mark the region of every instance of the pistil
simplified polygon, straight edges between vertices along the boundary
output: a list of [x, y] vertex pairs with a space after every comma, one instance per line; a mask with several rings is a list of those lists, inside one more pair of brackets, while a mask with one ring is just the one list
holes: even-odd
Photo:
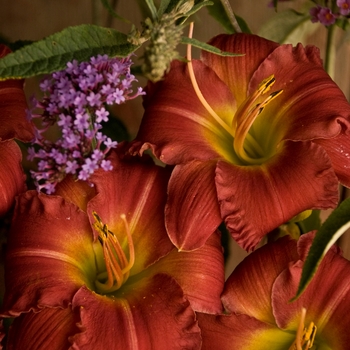
[[125, 226], [128, 250], [128, 254], [126, 255], [117, 237], [113, 232], [109, 230], [107, 225], [103, 223], [101, 219], [96, 212], [92, 212], [95, 219], [94, 227], [98, 233], [98, 239], [102, 246], [106, 270], [98, 274], [95, 283], [97, 290], [103, 293], [110, 293], [116, 291], [125, 283], [129, 276], [130, 272], [135, 260], [135, 255], [133, 242], [129, 226], [126, 220], [125, 214], [121, 215], [121, 219]]

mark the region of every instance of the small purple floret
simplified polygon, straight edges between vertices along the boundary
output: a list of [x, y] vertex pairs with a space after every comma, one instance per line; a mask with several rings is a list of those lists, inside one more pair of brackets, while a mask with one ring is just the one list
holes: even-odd
[[341, 15], [346, 16], [350, 14], [350, 0], [337, 0], [337, 5], [339, 8], [340, 13]]
[[310, 9], [309, 11], [311, 18], [311, 22], [315, 23], [319, 22], [326, 26], [328, 26], [334, 24], [336, 20], [337, 16], [333, 13], [332, 13], [331, 9], [327, 7], [323, 7], [319, 5], [317, 5], [317, 6]]

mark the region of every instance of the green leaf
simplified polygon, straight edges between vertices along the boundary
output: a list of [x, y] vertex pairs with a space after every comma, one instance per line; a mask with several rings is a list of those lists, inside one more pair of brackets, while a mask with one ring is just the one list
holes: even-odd
[[195, 39], [186, 37], [182, 37], [181, 42], [183, 44], [189, 45], [187, 44], [189, 44], [200, 49], [222, 56], [227, 56], [231, 57], [236, 56], [244, 56], [244, 54], [240, 54], [223, 51], [213, 46]]
[[144, 19], [151, 16], [151, 12], [150, 12], [149, 8], [146, 3], [145, 0], [136, 0], [136, 4], [137, 3], [141, 13], [142, 18]]
[[324, 256], [331, 247], [350, 226], [350, 197], [340, 204], [338, 208], [334, 210], [318, 231], [314, 239], [303, 267], [301, 278], [296, 295], [292, 300], [293, 301], [297, 299], [302, 293], [310, 282]]
[[[190, 1], [186, 0], [162, 0], [158, 10], [158, 17], [161, 18], [161, 17], [164, 13], [168, 13], [175, 9], [179, 11], [178, 12], [179, 16], [180, 15], [182, 11], [184, 16], [181, 19], [179, 24], [182, 24], [189, 17], [198, 11], [203, 7], [206, 6], [211, 5], [214, 3], [210, 0], [200, 0], [195, 3], [191, 4], [194, 6], [191, 6]], [[188, 10], [186, 13], [185, 6], [186, 4], [187, 6]]]
[[164, 13], [168, 13], [172, 10], [182, 2], [184, 1], [182, 0], [162, 0], [160, 7], [160, 12]]
[[[169, 7], [169, 3], [170, 5], [171, 0], [161, 0], [161, 2], [159, 6], [158, 13], [158, 17], [161, 18], [161, 16], [165, 13], [170, 12], [167, 10]], [[178, 0], [180, 1], [182, 0]]]
[[124, 123], [116, 116], [110, 111], [110, 116], [107, 122], [103, 123], [102, 133], [113, 140], [119, 142], [128, 140], [129, 142], [130, 140], [130, 136], [126, 127]]
[[213, 0], [214, 4], [212, 6], [208, 7], [208, 11], [211, 16], [222, 25], [224, 29], [228, 34], [232, 34], [236, 32], [235, 31], [230, 21], [220, 0]]
[[198, 11], [203, 7], [207, 6], [211, 6], [213, 5], [213, 1], [202, 1], [194, 5], [191, 9], [191, 10], [186, 13], [186, 18], [187, 18], [194, 14]]
[[245, 23], [244, 19], [237, 15], [235, 15], [235, 16], [240, 28], [241, 28], [242, 32], [245, 33], [251, 34], [252, 33], [246, 22]]
[[110, 4], [109, 0], [101, 0], [102, 3], [105, 8], [106, 8], [110, 15], [124, 22], [129, 23], [131, 24], [132, 23], [128, 20], [117, 14], [114, 10]]
[[319, 26], [316, 24], [311, 22], [309, 13], [303, 14], [296, 11], [292, 9], [289, 9], [278, 13], [273, 16], [271, 20], [265, 23], [261, 28], [258, 34], [263, 37], [270, 40], [280, 43], [291, 43], [295, 44], [298, 42], [303, 41], [302, 38], [316, 30]]
[[93, 56], [100, 54], [105, 54], [112, 56], [125, 57], [135, 51], [139, 47], [129, 43], [126, 35], [113, 29], [105, 28], [93, 25], [84, 25], [69, 27], [58, 33], [52, 35], [42, 40], [26, 46], [6, 56], [0, 60], [0, 80], [11, 78], [24, 78], [36, 75], [50, 73], [65, 68], [67, 62], [75, 59], [79, 61], [87, 61]]
[[155, 20], [159, 17], [157, 15], [157, 10], [153, 0], [145, 0], [146, 4], [147, 4], [149, 9], [151, 13], [152, 19]]
[[[207, 8], [210, 15], [222, 25], [227, 34], [232, 34], [236, 33], [236, 32], [229, 18], [221, 1], [222, 0], [211, 0], [213, 1], [213, 5]], [[251, 32], [248, 26], [244, 20], [240, 17], [236, 15], [235, 16], [237, 21], [242, 31], [242, 32], [247, 33], [252, 33]]]

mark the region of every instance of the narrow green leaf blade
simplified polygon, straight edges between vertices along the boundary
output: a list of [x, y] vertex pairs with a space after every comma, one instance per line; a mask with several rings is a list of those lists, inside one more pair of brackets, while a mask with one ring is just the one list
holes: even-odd
[[161, 18], [161, 17], [164, 13], [168, 12], [167, 10], [171, 1], [172, 0], [161, 0], [161, 2], [159, 6], [158, 13], [159, 18]]
[[334, 210], [318, 231], [315, 237], [305, 262], [304, 265], [298, 289], [296, 295], [292, 300], [296, 300], [302, 293], [310, 282], [316, 271], [323, 257], [331, 247], [350, 226], [350, 197], [340, 204], [338, 208]]
[[114, 10], [109, 1], [110, 0], [101, 0], [101, 1], [103, 5], [109, 13], [112, 16], [124, 22], [132, 24], [131, 23], [131, 22], [123, 17], [117, 14]]
[[213, 4], [213, 2], [211, 1], [207, 1], [205, 0], [198, 3], [191, 8], [191, 10], [186, 13], [186, 18], [190, 17], [202, 8], [208, 6], [212, 6]]
[[93, 56], [100, 54], [105, 54], [112, 56], [125, 57], [135, 51], [139, 47], [128, 42], [126, 35], [115, 30], [92, 25], [84, 25], [69, 27], [58, 33], [52, 35], [42, 40], [26, 46], [6, 56], [0, 60], [0, 80], [12, 78], [24, 78], [36, 75], [49, 73], [65, 68], [67, 62], [75, 59], [79, 61], [87, 61]]
[[[214, 5], [207, 7], [210, 15], [222, 25], [226, 33], [231, 34], [232, 34], [236, 33], [235, 29], [234, 29], [222, 3], [220, 0], [212, 0]], [[251, 32], [248, 26], [244, 20], [240, 17], [235, 14], [236, 19], [242, 31], [242, 32], [247, 33], [252, 33]]]
[[186, 37], [182, 37], [181, 42], [183, 44], [189, 45], [187, 44], [189, 44], [200, 49], [222, 56], [226, 56], [230, 57], [237, 56], [244, 56], [244, 54], [240, 54], [223, 51], [213, 46], [195, 39]]
[[155, 5], [153, 0], [145, 0], [146, 4], [147, 4], [149, 9], [151, 13], [152, 19], [155, 20], [158, 18], [157, 11], [157, 9]]

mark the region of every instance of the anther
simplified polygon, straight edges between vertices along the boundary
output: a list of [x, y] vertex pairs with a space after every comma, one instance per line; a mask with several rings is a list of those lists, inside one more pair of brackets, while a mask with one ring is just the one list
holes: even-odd
[[295, 341], [293, 343], [290, 347], [289, 350], [305, 350], [310, 349], [313, 347], [314, 341], [316, 334], [317, 328], [316, 326], [312, 321], [306, 329], [305, 325], [306, 309], [302, 307], [302, 310], [299, 324], [297, 332]]

